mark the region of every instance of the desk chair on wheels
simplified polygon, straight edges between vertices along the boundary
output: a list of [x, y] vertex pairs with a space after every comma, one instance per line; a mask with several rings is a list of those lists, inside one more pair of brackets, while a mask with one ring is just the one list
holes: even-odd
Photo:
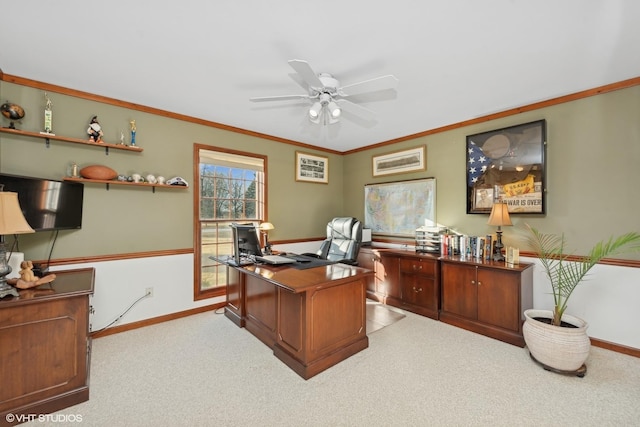
[[322, 243], [320, 248], [315, 254], [309, 253], [303, 254], [310, 256], [351, 265], [357, 265], [357, 258], [362, 242], [362, 224], [358, 219], [351, 217], [337, 217], [328, 223], [326, 229], [327, 237]]

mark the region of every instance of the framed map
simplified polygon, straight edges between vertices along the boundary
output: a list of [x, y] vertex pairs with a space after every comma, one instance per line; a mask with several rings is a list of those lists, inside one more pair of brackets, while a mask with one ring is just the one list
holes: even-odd
[[372, 229], [372, 234], [393, 236], [414, 237], [417, 228], [425, 225], [430, 226], [436, 226], [436, 186], [435, 177], [417, 180], [401, 181], [377, 184], [367, 184], [364, 188], [365, 209], [364, 216], [364, 227]]

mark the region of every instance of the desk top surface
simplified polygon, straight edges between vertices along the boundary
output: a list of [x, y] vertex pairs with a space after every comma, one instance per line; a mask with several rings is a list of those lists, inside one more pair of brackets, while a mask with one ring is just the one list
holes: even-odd
[[296, 293], [302, 292], [320, 287], [336, 285], [348, 281], [352, 280], [357, 277], [365, 277], [373, 274], [373, 271], [360, 267], [337, 263], [328, 265], [301, 270], [299, 270], [287, 265], [274, 265], [258, 264], [240, 267], [228, 266], [231, 268], [235, 268], [240, 272], [261, 278], [276, 285]]
[[93, 293], [94, 287], [94, 280], [95, 268], [82, 268], [80, 269], [57, 271], [50, 271], [57, 275], [53, 282], [33, 288], [22, 290], [18, 289], [20, 297], [8, 296], [0, 299], [0, 308], [11, 306], [37, 302], [46, 300], [71, 297], [72, 296], [89, 294]]

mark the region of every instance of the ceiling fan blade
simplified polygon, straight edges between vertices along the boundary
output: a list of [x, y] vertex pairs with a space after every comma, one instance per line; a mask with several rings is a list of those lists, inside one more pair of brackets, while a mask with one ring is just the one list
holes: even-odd
[[375, 112], [352, 102], [344, 99], [340, 99], [335, 101], [344, 112], [351, 114], [365, 120], [370, 121], [375, 120], [376, 116]]
[[342, 96], [348, 96], [357, 95], [365, 93], [392, 89], [396, 89], [398, 84], [398, 79], [392, 75], [384, 76], [344, 86], [338, 89], [338, 93]]
[[322, 88], [323, 84], [320, 80], [318, 76], [307, 62], [303, 60], [296, 60], [289, 60], [288, 63], [302, 78], [310, 87], [317, 88]]
[[255, 102], [274, 101], [291, 100], [306, 99], [310, 99], [309, 95], [303, 94], [305, 95], [286, 95], [276, 96], [256, 97], [250, 98], [250, 101]]

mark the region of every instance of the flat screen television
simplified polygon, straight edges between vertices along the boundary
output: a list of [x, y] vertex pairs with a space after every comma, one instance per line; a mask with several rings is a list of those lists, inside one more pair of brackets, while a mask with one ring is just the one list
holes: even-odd
[[43, 179], [39, 178], [4, 174], [0, 174], [0, 185], [4, 185], [3, 191], [18, 193], [19, 203], [26, 220], [35, 231], [42, 231], [72, 229], [80, 229], [82, 225], [83, 199], [84, 184], [80, 183]]
[[255, 256], [262, 256], [262, 254], [256, 228], [253, 224], [243, 224], [233, 223], [231, 225], [232, 229], [233, 249], [234, 253], [233, 264], [237, 266], [255, 263]]

